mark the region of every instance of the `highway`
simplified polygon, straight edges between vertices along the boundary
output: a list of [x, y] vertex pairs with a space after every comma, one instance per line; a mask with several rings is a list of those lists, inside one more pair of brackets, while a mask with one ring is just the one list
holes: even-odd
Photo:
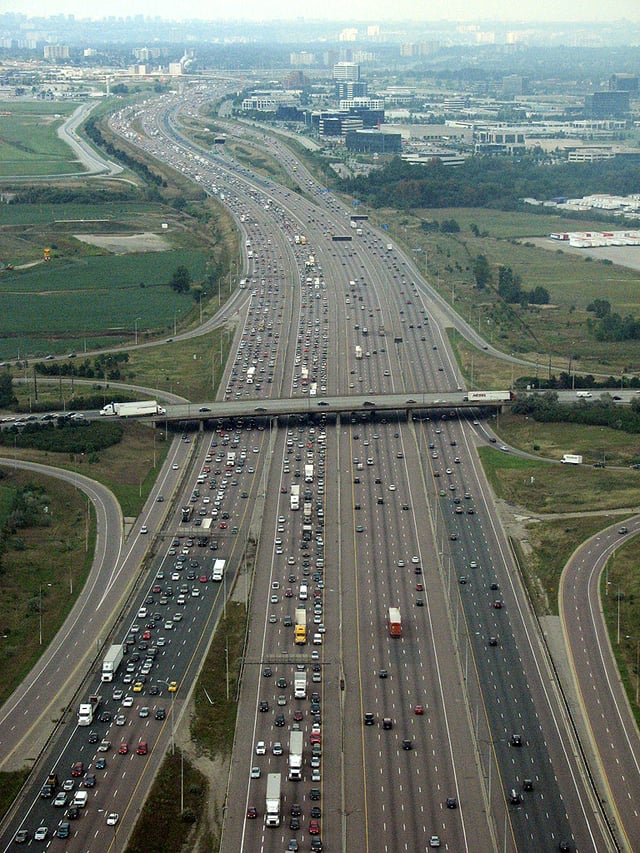
[[[221, 391], [225, 399], [254, 409], [233, 427], [200, 433], [189, 446], [193, 464], [181, 481], [178, 504], [192, 506], [193, 520], [149, 516], [149, 533], [164, 525], [157, 558], [122, 619], [120, 638], [133, 634], [132, 684], [147, 654], [138, 635], [147, 629], [158, 650], [149, 678], [123, 717], [128, 748], [145, 736], [152, 747], [150, 756], [112, 755], [66, 850], [104, 849], [104, 810], [119, 812], [121, 839], [130, 830], [153, 768], [170, 739], [166, 721], [153, 719], [159, 703], [179, 717], [227, 589], [234, 585], [248, 531], [258, 529], [258, 554], [251, 589], [251, 616], [222, 850], [282, 850], [293, 836], [308, 850], [319, 829], [325, 850], [485, 850], [614, 849], [598, 811], [565, 708], [494, 509], [475, 449], [488, 435], [448, 390], [461, 384], [430, 290], [403, 257], [365, 224], [358, 239], [336, 243], [331, 236], [351, 232], [348, 211], [281, 148], [278, 155], [303, 187], [300, 195], [253, 175], [222, 152], [206, 154], [177, 134], [179, 111], [195, 111], [212, 94], [199, 92], [191, 101], [166, 96], [115, 115], [112, 127], [198, 182], [233, 210], [245, 246], [249, 283], [235, 303], [239, 323]], [[92, 767], [98, 757], [84, 730], [68, 725], [58, 741], [58, 760], [63, 770], [79, 759]], [[266, 774], [282, 775], [281, 820], [276, 828], [264, 825]], [[182, 619], [165, 618], [166, 574], [177, 575], [174, 585], [189, 573]], [[304, 733], [303, 780], [287, 779], [288, 742], [295, 725]], [[52, 806], [37, 795], [43, 779], [33, 780], [30, 808], [18, 816], [32, 827], [51, 818]], [[364, 406], [372, 395], [392, 395], [419, 409], [414, 420], [383, 406]], [[113, 715], [95, 733], [120, 743], [114, 719], [122, 710], [122, 699], [106, 694], [103, 708]], [[282, 429], [274, 416], [282, 398], [300, 400], [303, 410]], [[224, 585], [209, 581], [214, 528], [218, 553], [228, 562]], [[307, 608], [307, 643], [293, 644], [295, 605]], [[403, 636], [390, 637], [389, 607], [400, 608]], [[292, 688], [296, 670], [307, 677], [306, 699], [295, 699]], [[429, 389], [430, 412], [426, 401], [406, 402], [415, 389]], [[207, 546], [196, 544], [205, 521], [209, 524]], [[294, 486], [300, 490], [300, 508], [292, 508]], [[147, 137], [129, 129], [140, 119]], [[193, 418], [214, 419], [199, 407]], [[361, 399], [358, 412], [344, 400]], [[137, 525], [132, 541], [140, 542], [142, 527]]]

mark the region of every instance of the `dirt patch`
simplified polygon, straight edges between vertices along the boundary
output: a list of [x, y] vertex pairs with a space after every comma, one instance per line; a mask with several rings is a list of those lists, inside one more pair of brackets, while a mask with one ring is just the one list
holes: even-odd
[[103, 248], [115, 254], [121, 254], [147, 252], [162, 252], [172, 248], [171, 244], [165, 237], [149, 232], [144, 233], [127, 235], [100, 234], [74, 234], [75, 238], [83, 242]]

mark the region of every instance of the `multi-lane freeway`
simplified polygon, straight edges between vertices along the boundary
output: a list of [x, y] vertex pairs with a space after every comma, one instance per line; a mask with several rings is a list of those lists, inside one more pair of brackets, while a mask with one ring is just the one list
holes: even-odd
[[[463, 408], [460, 376], [439, 320], [442, 308], [414, 267], [365, 222], [356, 235], [346, 208], [312, 178], [284, 147], [245, 127], [242, 132], [272, 150], [299, 186], [297, 194], [255, 175], [222, 152], [206, 153], [180, 134], [180, 113], [193, 114], [215, 93], [199, 90], [183, 100], [167, 96], [114, 115], [112, 128], [193, 179], [230, 208], [242, 236], [248, 274], [234, 305], [240, 321], [222, 386], [222, 400], [246, 407], [215, 433], [206, 429], [210, 413], [197, 411], [206, 428], [190, 442], [192, 465], [169, 461], [179, 486], [173, 512], [147, 518], [133, 531], [136, 541], [162, 530], [156, 555], [120, 620], [113, 642], [128, 642], [129, 654], [113, 685], [85, 684], [103, 699], [94, 731], [68, 723], [49, 753], [62, 780], [77, 760], [92, 775], [102, 739], [112, 742], [105, 769], [99, 770], [85, 809], [60, 850], [103, 850], [116, 841], [105, 815], [117, 813], [120, 837], [129, 832], [151, 775], [184, 705], [224, 599], [242, 568], [243, 545], [250, 530], [259, 532], [237, 728], [222, 846], [224, 851], [303, 849], [379, 851], [455, 850], [614, 850], [591, 787], [566, 709], [498, 520], [475, 448], [491, 434]], [[38, 777], [22, 799], [8, 834], [45, 825], [50, 836], [63, 817], [39, 791], [45, 779]], [[291, 734], [303, 736], [302, 779], [290, 779]], [[281, 398], [301, 400], [302, 408], [283, 429], [275, 417]], [[267, 816], [268, 774], [281, 778], [275, 816]], [[305, 613], [306, 642], [294, 643], [295, 622]], [[224, 582], [212, 582], [214, 559], [225, 559]], [[398, 407], [365, 404], [395, 393]], [[303, 696], [295, 697], [296, 676], [306, 682]], [[135, 755], [138, 742], [148, 743], [149, 754]], [[149, 644], [157, 650], [147, 666]]]

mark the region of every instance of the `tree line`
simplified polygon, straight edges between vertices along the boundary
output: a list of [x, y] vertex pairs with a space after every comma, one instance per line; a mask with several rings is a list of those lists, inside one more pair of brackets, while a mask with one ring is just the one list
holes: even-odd
[[369, 175], [343, 179], [340, 184], [348, 193], [374, 207], [388, 207], [405, 210], [417, 208], [484, 207], [507, 210], [515, 209], [523, 198], [549, 199], [559, 197], [580, 197], [594, 193], [607, 193], [625, 195], [635, 192], [640, 184], [640, 164], [618, 158], [591, 164], [556, 163], [552, 164], [540, 163], [536, 156], [527, 154], [516, 158], [476, 156], [468, 157], [460, 167], [450, 168], [435, 159], [417, 167], [396, 157], [381, 169], [372, 171]]

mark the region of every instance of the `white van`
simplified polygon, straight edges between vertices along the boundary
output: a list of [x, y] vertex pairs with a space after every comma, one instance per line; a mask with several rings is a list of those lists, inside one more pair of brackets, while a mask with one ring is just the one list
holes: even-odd
[[84, 790], [80, 790], [75, 792], [72, 805], [82, 808], [86, 806], [88, 799], [88, 792]]
[[299, 599], [302, 600], [307, 600], [308, 598], [308, 588], [306, 584], [301, 584], [299, 591]]

